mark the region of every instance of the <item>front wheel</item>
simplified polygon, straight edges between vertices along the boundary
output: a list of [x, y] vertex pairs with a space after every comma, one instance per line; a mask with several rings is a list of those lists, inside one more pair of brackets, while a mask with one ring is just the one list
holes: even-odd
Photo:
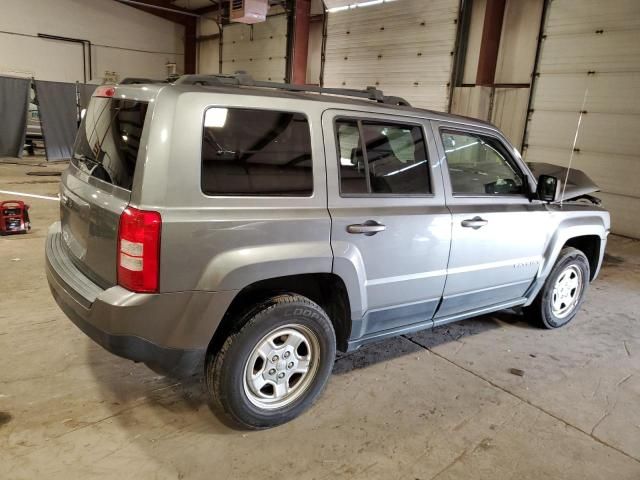
[[335, 333], [331, 321], [322, 308], [307, 298], [292, 293], [274, 297], [257, 306], [242, 318], [237, 319], [242, 326], [237, 333], [230, 335], [218, 352], [208, 357], [206, 365], [206, 377], [209, 394], [216, 405], [238, 424], [251, 429], [269, 428], [292, 420], [312, 405], [324, 388], [330, 376], [335, 357], [336, 347]]
[[532, 304], [525, 309], [525, 314], [541, 326], [550, 329], [562, 327], [567, 324], [575, 317], [584, 299], [590, 278], [590, 267], [587, 257], [581, 251], [571, 247], [566, 247], [561, 252], [553, 268], [542, 289]]

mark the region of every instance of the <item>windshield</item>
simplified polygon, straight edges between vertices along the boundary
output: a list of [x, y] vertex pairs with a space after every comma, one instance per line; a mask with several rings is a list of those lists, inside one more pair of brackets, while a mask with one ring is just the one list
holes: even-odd
[[141, 137], [148, 105], [146, 102], [97, 97], [93, 97], [88, 107], [84, 113], [74, 146], [73, 163], [84, 171], [95, 177], [124, 189], [131, 190]]

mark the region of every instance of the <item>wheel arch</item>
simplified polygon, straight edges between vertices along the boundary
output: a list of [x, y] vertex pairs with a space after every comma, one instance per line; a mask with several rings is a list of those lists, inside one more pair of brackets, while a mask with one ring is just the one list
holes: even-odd
[[573, 247], [582, 252], [588, 258], [590, 269], [590, 282], [594, 279], [598, 269], [600, 261], [600, 254], [602, 239], [597, 235], [591, 234], [589, 235], [582, 235], [569, 238], [563, 245], [561, 250], [566, 247]]
[[545, 249], [537, 276], [525, 295], [528, 299], [524, 306], [529, 306], [533, 302], [556, 262], [563, 248], [570, 246], [583, 252], [589, 261], [590, 271], [590, 281], [594, 280], [598, 275], [604, 254], [604, 249], [608, 232], [607, 227], [600, 215], [569, 218], [560, 223]]
[[222, 345], [227, 337], [240, 329], [243, 324], [239, 319], [248, 314], [256, 305], [274, 296], [286, 293], [292, 293], [304, 296], [315, 302], [326, 311], [333, 325], [336, 335], [337, 348], [341, 351], [347, 351], [347, 342], [351, 334], [351, 310], [349, 297], [345, 283], [338, 275], [331, 273], [304, 273], [277, 277], [260, 280], [244, 287], [237, 293], [226, 310], [208, 346], [207, 354], [217, 351]]

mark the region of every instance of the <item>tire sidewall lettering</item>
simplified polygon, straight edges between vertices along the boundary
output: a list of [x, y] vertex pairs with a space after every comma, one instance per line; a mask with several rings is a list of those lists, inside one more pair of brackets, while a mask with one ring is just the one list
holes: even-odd
[[293, 317], [297, 318], [320, 319], [320, 314], [312, 309], [308, 308], [300, 307], [295, 307], [284, 311], [283, 316], [287, 318]]

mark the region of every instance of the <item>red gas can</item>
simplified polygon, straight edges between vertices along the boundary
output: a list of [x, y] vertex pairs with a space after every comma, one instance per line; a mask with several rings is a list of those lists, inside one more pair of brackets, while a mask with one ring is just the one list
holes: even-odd
[[15, 233], [27, 233], [31, 228], [28, 212], [30, 206], [21, 201], [14, 201], [13, 200], [0, 202], [0, 234], [5, 235]]

